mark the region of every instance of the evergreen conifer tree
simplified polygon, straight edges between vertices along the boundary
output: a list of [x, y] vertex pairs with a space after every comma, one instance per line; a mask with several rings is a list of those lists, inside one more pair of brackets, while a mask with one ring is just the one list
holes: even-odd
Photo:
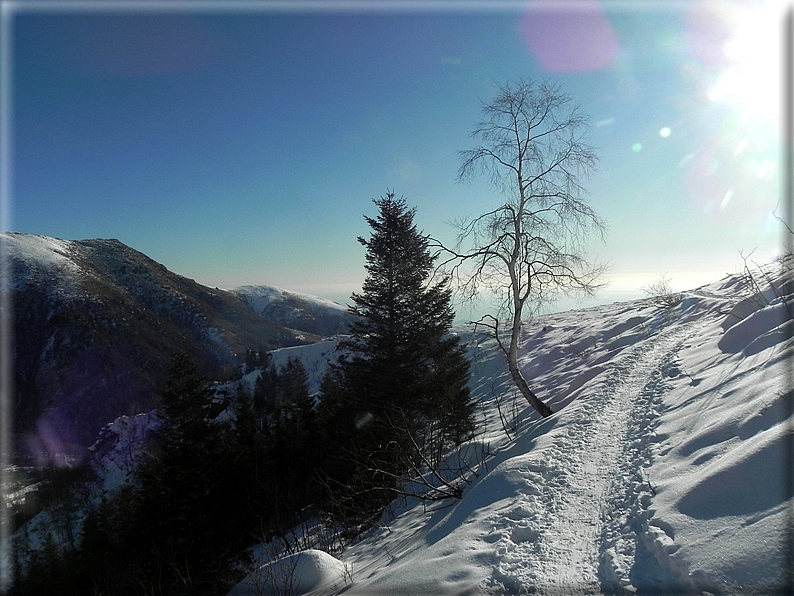
[[[403, 471], [405, 451], [421, 446], [430, 429], [441, 430], [433, 435], [460, 442], [474, 429], [474, 414], [468, 388], [469, 364], [458, 337], [449, 334], [454, 315], [448, 280], [432, 281], [435, 257], [428, 249], [428, 239], [414, 224], [415, 209], [408, 207], [405, 200], [390, 193], [374, 201], [380, 211], [376, 218], [364, 217], [372, 230], [370, 238], [357, 238], [366, 249], [366, 277], [361, 294], [353, 294], [351, 311], [360, 317], [351, 326], [349, 339], [341, 344], [346, 353], [322, 387], [322, 414], [334, 423], [323, 426], [347, 430], [348, 441], [337, 447], [338, 461], [346, 449], [358, 450], [369, 461], [376, 461], [386, 474], [374, 482], [381, 486], [393, 485]], [[329, 469], [350, 470], [350, 466], [328, 464]]]
[[248, 521], [245, 516], [244, 502], [245, 458], [241, 452], [239, 438], [228, 424], [212, 420], [211, 411], [213, 394], [199, 374], [195, 361], [188, 354], [180, 353], [172, 357], [161, 406], [163, 425], [158, 444], [150, 444], [148, 457], [136, 470], [133, 498], [128, 509], [128, 524], [123, 533], [122, 550], [137, 556], [135, 572], [141, 577], [155, 578], [163, 593], [217, 594], [236, 561], [231, 554], [241, 547], [246, 537], [244, 529]]

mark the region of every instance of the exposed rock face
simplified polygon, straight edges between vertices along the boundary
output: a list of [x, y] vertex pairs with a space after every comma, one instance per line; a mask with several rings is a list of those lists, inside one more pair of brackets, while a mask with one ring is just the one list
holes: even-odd
[[208, 288], [175, 273], [117, 240], [67, 241], [26, 234], [0, 234], [0, 244], [8, 271], [14, 315], [15, 409], [16, 449], [44, 460], [59, 455], [79, 456], [93, 443], [100, 428], [120, 415], [146, 411], [156, 403], [163, 384], [169, 355], [179, 350], [187, 351], [198, 361], [207, 378], [220, 379], [242, 360], [246, 349], [272, 348], [316, 341], [318, 336], [277, 324], [258, 316], [237, 293]]

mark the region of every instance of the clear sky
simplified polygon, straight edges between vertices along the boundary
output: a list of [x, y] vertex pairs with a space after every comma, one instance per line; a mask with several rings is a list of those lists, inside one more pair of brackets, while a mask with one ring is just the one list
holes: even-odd
[[763, 260], [778, 248], [782, 228], [772, 214], [786, 215], [782, 202], [781, 54], [782, 5], [747, 2], [672, 2], [345, 3], [327, 2], [162, 3], [3, 2], [4, 62], [5, 123], [14, 125], [6, 163], [11, 171], [4, 228], [68, 239], [117, 238], [183, 275], [219, 287], [264, 283], [344, 301], [364, 281], [364, 249], [355, 240], [369, 231], [362, 214], [375, 215], [373, 200], [392, 189], [418, 209], [417, 223], [427, 233], [448, 240], [454, 235], [449, 221], [488, 210], [501, 200], [484, 180], [457, 184], [458, 152], [474, 145], [469, 133], [480, 117], [481, 101], [494, 97], [496, 83], [545, 77], [557, 81], [591, 119], [590, 141], [598, 148], [600, 168], [587, 184], [592, 206], [610, 225], [606, 243], [593, 243], [591, 255], [610, 263], [611, 286], [600, 294], [601, 302], [640, 297], [640, 287], [666, 273], [676, 290], [688, 289], [738, 270], [741, 250]]

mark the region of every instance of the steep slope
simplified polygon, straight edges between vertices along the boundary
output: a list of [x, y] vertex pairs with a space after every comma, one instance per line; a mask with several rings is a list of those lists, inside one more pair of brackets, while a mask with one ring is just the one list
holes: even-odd
[[[794, 354], [794, 258], [747, 276], [733, 276], [683, 294], [681, 302], [668, 308], [637, 301], [547, 315], [525, 324], [520, 365], [534, 388], [557, 413], [540, 420], [513, 389], [503, 358], [490, 337], [463, 327], [456, 331], [466, 339], [473, 362], [471, 388], [480, 403], [481, 433], [449, 457], [446, 475], [462, 472], [463, 499], [431, 503], [396, 499], [379, 524], [354, 544], [330, 555], [311, 550], [273, 564], [266, 556], [277, 549], [261, 548], [262, 566], [231, 592], [236, 596], [261, 593], [261, 587], [302, 586], [310, 595], [449, 594], [622, 594], [705, 593], [728, 595], [791, 593], [793, 498], [791, 473], [794, 439], [791, 365]], [[128, 472], [139, 441], [157, 420], [143, 415], [120, 419], [106, 429], [96, 448], [107, 488]], [[333, 340], [276, 351], [275, 362], [297, 357], [306, 363], [314, 390], [336, 346]], [[244, 379], [253, 384], [255, 372]]]
[[[624, 594], [641, 593], [783, 594], [791, 587], [793, 490], [791, 476], [793, 425], [791, 377], [794, 286], [791, 260], [755, 273], [757, 285], [745, 276], [731, 276], [683, 295], [681, 303], [667, 308], [640, 301], [541, 316], [523, 330], [521, 367], [540, 396], [547, 398], [557, 414], [541, 421], [512, 390], [506, 368], [491, 338], [466, 332], [474, 362], [472, 388], [482, 405], [483, 433], [459, 451], [472, 466], [462, 500], [437, 503], [397, 500], [378, 528], [336, 555], [349, 571], [331, 589], [318, 585], [310, 594], [378, 595], [383, 594]], [[250, 595], [251, 577], [233, 593]]]
[[290, 330], [255, 315], [237, 294], [206, 287], [174, 273], [140, 253], [116, 240], [69, 241], [11, 232], [0, 237], [0, 244], [9, 264], [14, 311], [16, 404], [15, 423], [18, 449], [45, 460], [55, 454], [79, 455], [93, 442], [100, 427], [120, 415], [148, 410], [161, 388], [169, 354], [182, 349], [192, 354], [210, 378], [222, 378], [224, 368], [237, 364], [246, 349], [270, 348], [314, 341], [319, 337]]
[[320, 335], [329, 336], [345, 332], [354, 318], [345, 307], [329, 300], [306, 294], [284, 290], [276, 287], [263, 285], [246, 285], [230, 290], [243, 299], [255, 313], [265, 319], [284, 326]]
[[[548, 315], [529, 325], [524, 340], [523, 370], [558, 412], [548, 420], [537, 420], [531, 411], [519, 412], [515, 437], [507, 439], [492, 424], [478, 441], [499, 452], [456, 504], [446, 508], [406, 504], [387, 529], [379, 530], [340, 556], [353, 570], [349, 594], [411, 593], [500, 594], [698, 593], [704, 590], [714, 594], [781, 593], [791, 586], [792, 442], [791, 363], [794, 350], [791, 307], [794, 291], [789, 262], [784, 270], [770, 268], [772, 284], [761, 295], [740, 275], [688, 293], [679, 305], [665, 310], [640, 302]], [[495, 399], [509, 413], [504, 370], [479, 389], [488, 420], [494, 420]], [[489, 370], [493, 363], [485, 351], [480, 360]]]

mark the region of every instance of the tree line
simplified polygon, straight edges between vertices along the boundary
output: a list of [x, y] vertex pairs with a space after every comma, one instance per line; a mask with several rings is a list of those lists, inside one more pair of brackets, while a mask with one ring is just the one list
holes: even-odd
[[432, 280], [434, 257], [428, 249], [429, 239], [414, 225], [415, 210], [391, 193], [375, 201], [379, 215], [366, 219], [372, 230], [371, 237], [357, 239], [365, 247], [367, 276], [361, 294], [353, 294], [351, 311], [359, 315], [316, 395], [310, 395], [307, 371], [300, 360], [291, 359], [277, 369], [266, 352], [248, 353], [246, 366], [260, 370], [251, 396], [242, 390], [221, 404], [188, 355], [173, 355], [159, 408], [163, 426], [147, 441], [145, 456], [129, 481], [112, 497], [82, 500], [84, 520], [67, 549], [53, 535], [42, 550], [29, 549], [27, 563], [19, 566], [14, 594], [219, 594], [240, 580], [241, 558], [247, 547], [283, 536], [303, 520], [308, 510], [340, 530], [340, 540], [349, 539], [370, 526], [396, 494], [416, 492], [410, 482], [452, 447], [470, 437], [475, 428], [474, 405], [468, 390], [469, 364], [459, 337], [449, 333], [454, 316], [448, 279]]

